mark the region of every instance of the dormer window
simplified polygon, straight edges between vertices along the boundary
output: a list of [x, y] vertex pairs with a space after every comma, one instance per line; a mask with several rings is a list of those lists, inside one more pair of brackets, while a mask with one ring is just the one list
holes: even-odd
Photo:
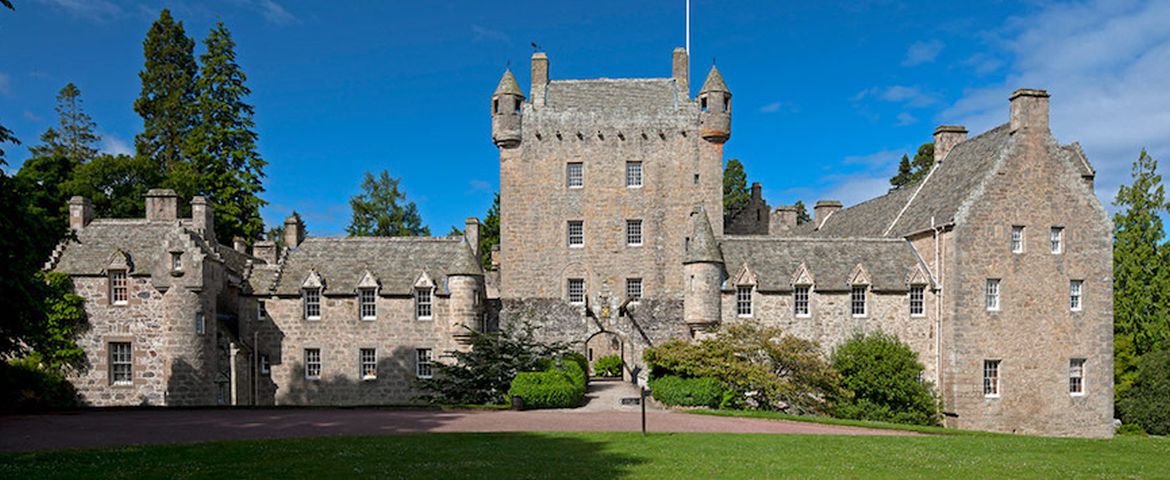
[[113, 270], [109, 272], [109, 297], [112, 305], [125, 305], [128, 301], [128, 285], [127, 272], [124, 270]]
[[868, 285], [853, 285], [851, 291], [851, 313], [853, 317], [865, 317], [867, 314], [867, 301]]
[[303, 300], [304, 318], [307, 320], [321, 320], [321, 313], [320, 296], [321, 292], [320, 288], [305, 288], [303, 291]]
[[371, 321], [376, 319], [377, 315], [376, 294], [376, 290], [373, 288], [358, 288], [359, 306], [359, 312], [361, 320]]
[[415, 291], [415, 300], [416, 320], [431, 320], [433, 316], [432, 288], [417, 288]]

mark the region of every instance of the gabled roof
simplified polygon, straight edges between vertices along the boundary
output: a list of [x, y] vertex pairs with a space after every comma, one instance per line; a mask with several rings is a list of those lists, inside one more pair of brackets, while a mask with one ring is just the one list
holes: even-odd
[[353, 294], [367, 271], [381, 282], [380, 294], [412, 294], [415, 281], [424, 275], [434, 281], [441, 293], [445, 291], [446, 278], [452, 267], [457, 266], [468, 253], [463, 237], [356, 237], [352, 238], [308, 237], [297, 249], [288, 251], [270, 293], [281, 295], [300, 295], [302, 283], [308, 276], [310, 271], [316, 271], [328, 286], [324, 294]]
[[820, 291], [845, 291], [850, 289], [860, 267], [865, 273], [865, 279], [874, 291], [908, 291], [907, 278], [912, 269], [920, 267], [921, 263], [906, 240], [879, 238], [853, 239], [776, 237], [751, 235], [726, 237], [721, 244], [727, 267], [739, 269], [742, 264], [755, 274], [758, 289], [764, 291], [791, 291], [795, 272], [805, 265], [815, 282], [814, 289]]
[[597, 114], [602, 113], [622, 114], [639, 113], [672, 113], [678, 110], [680, 101], [674, 80], [669, 78], [631, 79], [602, 79], [566, 80], [551, 80], [547, 86], [545, 109], [556, 111], [572, 111]]
[[[194, 241], [195, 234], [181, 226], [181, 221], [150, 222], [142, 219], [98, 219], [76, 232], [76, 241], [66, 241], [57, 259], [48, 267], [52, 270], [74, 275], [104, 275], [114, 253], [119, 252], [129, 256], [129, 262], [134, 266], [130, 274], [150, 275], [164, 256], [168, 243], [184, 243], [184, 236]], [[207, 245], [198, 241], [194, 242], [206, 249]]]

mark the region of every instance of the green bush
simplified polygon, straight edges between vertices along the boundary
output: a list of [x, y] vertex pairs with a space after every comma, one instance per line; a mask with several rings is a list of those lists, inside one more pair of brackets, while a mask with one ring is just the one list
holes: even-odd
[[73, 386], [58, 372], [45, 367], [35, 356], [9, 361], [0, 361], [0, 410], [29, 409], [64, 408], [77, 406], [79, 402], [77, 393]]
[[584, 398], [585, 388], [585, 375], [576, 362], [564, 362], [560, 369], [554, 365], [544, 372], [524, 372], [518, 373], [513, 381], [509, 390], [509, 396], [522, 396], [525, 408], [572, 408], [578, 406]]
[[1146, 432], [1153, 435], [1170, 435], [1170, 349], [1145, 354], [1138, 363], [1137, 374], [1132, 385], [1123, 395], [1117, 406], [1123, 424], [1134, 424], [1139, 426]]
[[586, 384], [588, 381], [588, 377], [587, 373], [589, 370], [589, 366], [588, 361], [584, 355], [578, 352], [571, 352], [566, 354], [562, 357], [562, 361], [569, 361], [576, 364], [581, 371]]
[[652, 395], [654, 399], [666, 405], [677, 406], [695, 406], [716, 407], [720, 405], [724, 396], [724, 387], [719, 380], [712, 378], [684, 378], [671, 375], [652, 380], [651, 385]]
[[1146, 431], [1139, 425], [1133, 424], [1123, 424], [1117, 429], [1116, 434], [1119, 435], [1146, 436], [1148, 435]]
[[[580, 388], [583, 392], [587, 385], [587, 375], [579, 362], [568, 358], [563, 358], [559, 367], [555, 365], [551, 366], [547, 371], [554, 372], [559, 372], [568, 377], [572, 384]], [[583, 356], [580, 357], [583, 361]]]
[[893, 336], [879, 332], [870, 334], [857, 334], [835, 351], [831, 357], [833, 367], [840, 374], [842, 387], [846, 390], [837, 400], [834, 414], [840, 418], [924, 425], [938, 425], [941, 419], [939, 405], [933, 393], [931, 384], [920, 379], [924, 368], [911, 348]]
[[593, 371], [595, 376], [602, 377], [620, 377], [622, 374], [623, 362], [620, 356], [616, 354], [612, 354], [599, 357], [594, 363]]

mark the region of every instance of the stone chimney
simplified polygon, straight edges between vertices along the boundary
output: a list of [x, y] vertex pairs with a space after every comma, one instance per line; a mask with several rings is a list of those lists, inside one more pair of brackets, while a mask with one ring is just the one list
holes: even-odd
[[81, 230], [92, 221], [94, 214], [94, 208], [92, 203], [89, 199], [79, 196], [74, 196], [69, 201], [69, 224], [71, 229], [76, 230]]
[[795, 229], [797, 225], [797, 210], [795, 206], [780, 206], [775, 209], [770, 218], [769, 234], [778, 234]]
[[1046, 90], [1034, 89], [1018, 89], [1010, 96], [1010, 131], [1014, 134], [1020, 131], [1034, 131], [1047, 132], [1049, 128], [1049, 95]]
[[465, 220], [464, 236], [470, 246], [473, 253], [478, 259], [480, 255], [479, 246], [480, 224], [478, 218], [474, 217], [467, 217]]
[[262, 260], [269, 265], [274, 265], [277, 263], [278, 251], [276, 243], [272, 241], [257, 241], [253, 246], [253, 256]]
[[235, 251], [242, 253], [247, 253], [247, 247], [244, 239], [238, 236], [234, 236], [232, 242], [232, 246]]
[[490, 261], [492, 271], [498, 271], [500, 264], [500, 245], [496, 244], [491, 247], [490, 256]]
[[821, 228], [830, 215], [842, 208], [842, 202], [835, 200], [818, 200], [814, 207], [814, 221], [817, 229]]
[[192, 228], [198, 232], [202, 233], [206, 239], [215, 245], [216, 239], [214, 229], [214, 215], [212, 206], [203, 196], [194, 196], [191, 201], [192, 215]]
[[678, 91], [682, 93], [687, 98], [689, 98], [689, 58], [686, 49], [682, 47], [674, 48], [672, 59], [672, 77], [678, 86]]
[[750, 199], [750, 204], [758, 204], [762, 202], [762, 185], [758, 182], [752, 182], [750, 189], [751, 194]]
[[172, 221], [177, 219], [177, 206], [178, 196], [172, 189], [151, 189], [145, 195], [146, 220], [151, 221]]
[[303, 241], [305, 237], [305, 230], [303, 222], [295, 212], [287, 218], [284, 223], [284, 230], [283, 235], [285, 248], [292, 249], [297, 248]]
[[963, 126], [943, 125], [936, 128], [933, 135], [934, 139], [934, 164], [940, 164], [954, 147], [958, 144], [966, 140], [968, 132]]
[[546, 95], [546, 88], [549, 81], [549, 60], [547, 56], [544, 52], [537, 52], [532, 55], [531, 62], [531, 84], [530, 93], [531, 103], [535, 106], [544, 106]]

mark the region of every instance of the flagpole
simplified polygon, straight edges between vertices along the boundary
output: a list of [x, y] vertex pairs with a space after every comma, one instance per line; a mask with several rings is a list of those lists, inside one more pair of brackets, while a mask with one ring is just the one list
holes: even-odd
[[686, 38], [685, 42], [686, 46], [686, 50], [688, 57], [688, 63], [689, 65], [690, 49], [690, 0], [686, 0]]

